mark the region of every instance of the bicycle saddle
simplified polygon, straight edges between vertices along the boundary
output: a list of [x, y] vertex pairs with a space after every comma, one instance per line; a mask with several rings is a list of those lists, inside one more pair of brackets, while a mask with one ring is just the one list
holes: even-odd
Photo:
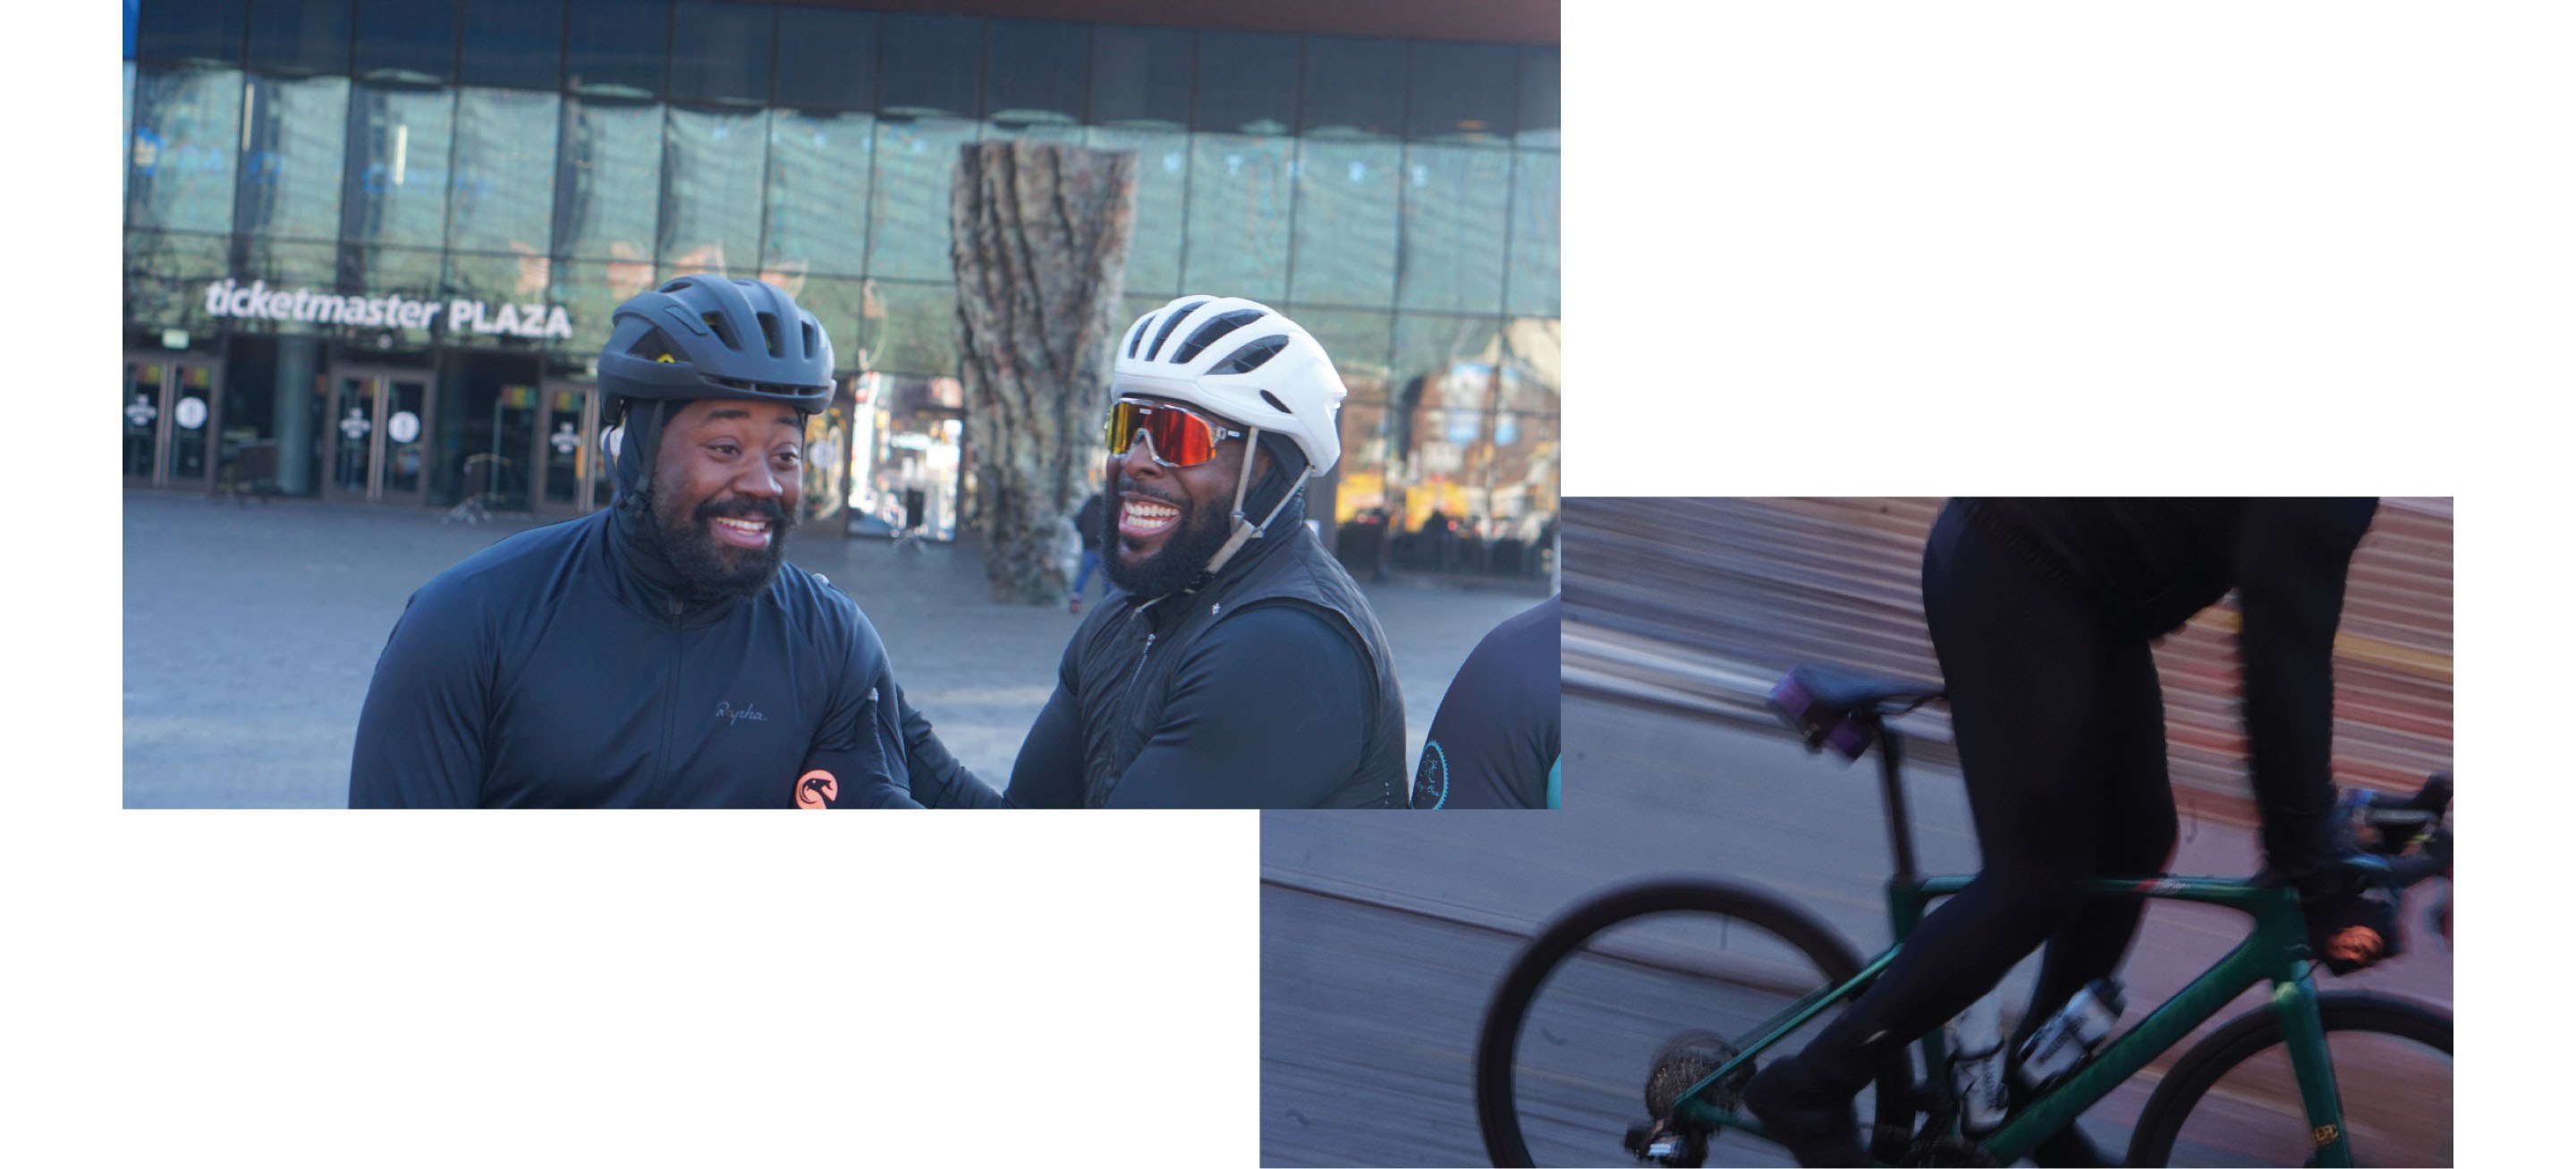
[[1877, 717], [1899, 713], [1943, 696], [1942, 688], [1914, 681], [1884, 678], [1808, 665], [1795, 666], [1775, 687], [1769, 697], [1769, 703], [1813, 751], [1829, 745], [1853, 761], [1867, 750], [1872, 734], [1863, 723], [1863, 716]]

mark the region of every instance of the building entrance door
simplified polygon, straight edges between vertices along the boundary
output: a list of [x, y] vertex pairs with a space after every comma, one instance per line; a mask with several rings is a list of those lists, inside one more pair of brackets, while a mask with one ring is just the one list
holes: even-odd
[[426, 505], [426, 438], [435, 419], [431, 374], [425, 370], [334, 369], [327, 427], [325, 498], [338, 500]]
[[583, 515], [608, 502], [610, 491], [602, 486], [601, 455], [598, 439], [598, 396], [594, 384], [548, 379], [540, 396], [540, 412], [526, 464], [539, 469], [531, 499], [532, 510], [544, 515]]
[[141, 486], [211, 487], [213, 470], [211, 431], [221, 405], [221, 365], [211, 360], [150, 353], [128, 353], [124, 362], [123, 404], [123, 465], [127, 484]]

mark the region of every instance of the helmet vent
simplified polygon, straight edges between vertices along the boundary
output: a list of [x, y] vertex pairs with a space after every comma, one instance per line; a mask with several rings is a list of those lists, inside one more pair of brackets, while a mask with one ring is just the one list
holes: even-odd
[[1272, 335], [1248, 343], [1237, 349], [1228, 357], [1211, 368], [1210, 372], [1216, 374], [1243, 374], [1257, 369], [1286, 347], [1289, 339], [1286, 335]]
[[762, 312], [756, 314], [768, 355], [783, 358], [785, 354], [778, 317], [774, 313]]
[[809, 360], [816, 355], [818, 345], [817, 326], [810, 318], [801, 322], [801, 331], [803, 342], [803, 356]]
[[676, 359], [676, 348], [667, 335], [657, 328], [648, 328], [627, 350], [632, 355], [652, 360]]
[[1259, 391], [1259, 396], [1269, 405], [1283, 414], [1294, 416], [1294, 412], [1286, 404], [1267, 390]]
[[730, 349], [739, 349], [741, 345], [730, 321], [715, 313], [701, 313], [701, 319], [716, 336], [723, 345]]
[[1153, 322], [1150, 313], [1147, 317], [1141, 318], [1131, 330], [1126, 349], [1126, 356], [1132, 358], [1136, 356], [1137, 349], [1141, 344], [1148, 325]]
[[1182, 319], [1207, 301], [1193, 301], [1172, 311], [1164, 320], [1145, 356], [1148, 361], [1156, 359], [1164, 343]]
[[1174, 353], [1171, 360], [1176, 363], [1188, 361], [1216, 341], [1267, 314], [1257, 309], [1238, 309], [1221, 314], [1197, 327]]

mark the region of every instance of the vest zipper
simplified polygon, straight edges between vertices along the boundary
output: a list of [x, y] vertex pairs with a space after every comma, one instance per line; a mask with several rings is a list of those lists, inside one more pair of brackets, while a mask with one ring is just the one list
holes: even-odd
[[656, 794], [655, 806], [669, 807], [671, 794], [668, 790], [673, 735], [677, 721], [677, 708], [682, 650], [682, 630], [680, 621], [684, 603], [674, 597], [669, 603], [673, 638], [668, 681], [665, 691], [666, 716], [661, 748], [657, 755], [657, 773], [653, 789]]

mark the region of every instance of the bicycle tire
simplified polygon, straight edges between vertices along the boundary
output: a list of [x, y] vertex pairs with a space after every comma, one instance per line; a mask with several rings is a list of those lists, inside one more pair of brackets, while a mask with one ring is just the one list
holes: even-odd
[[[2184, 1126], [2209, 1091], [2229, 1072], [2284, 1041], [2281, 1025], [2273, 1008], [2265, 1005], [2244, 1013], [2190, 1048], [2161, 1080], [2143, 1108], [2126, 1159], [2131, 1166], [2168, 1166]], [[2361, 992], [2325, 992], [2317, 997], [2324, 1032], [2364, 1032], [2390, 1036], [2450, 1055], [2453, 1021], [2417, 1003]]]
[[[1479, 1123], [1487, 1151], [1495, 1166], [1532, 1166], [1533, 1160], [1523, 1132], [1515, 1092], [1514, 1062], [1527, 1013], [1538, 991], [1563, 962], [1594, 937], [1625, 922], [1650, 915], [1685, 913], [1724, 917], [1764, 931], [1806, 957], [1831, 985], [1858, 974], [1863, 962], [1842, 937], [1804, 911], [1763, 890], [1720, 881], [1687, 879], [1654, 881], [1613, 890], [1576, 906], [1545, 927], [1522, 951], [1496, 987], [1481, 1024], [1475, 1062], [1475, 1093]], [[1876, 1077], [1876, 1119], [1883, 1139], [1892, 1131], [1909, 1135], [1913, 1117], [1911, 1056], [1901, 1050]], [[1902, 1150], [1904, 1137], [1897, 1137], [1888, 1151]]]

